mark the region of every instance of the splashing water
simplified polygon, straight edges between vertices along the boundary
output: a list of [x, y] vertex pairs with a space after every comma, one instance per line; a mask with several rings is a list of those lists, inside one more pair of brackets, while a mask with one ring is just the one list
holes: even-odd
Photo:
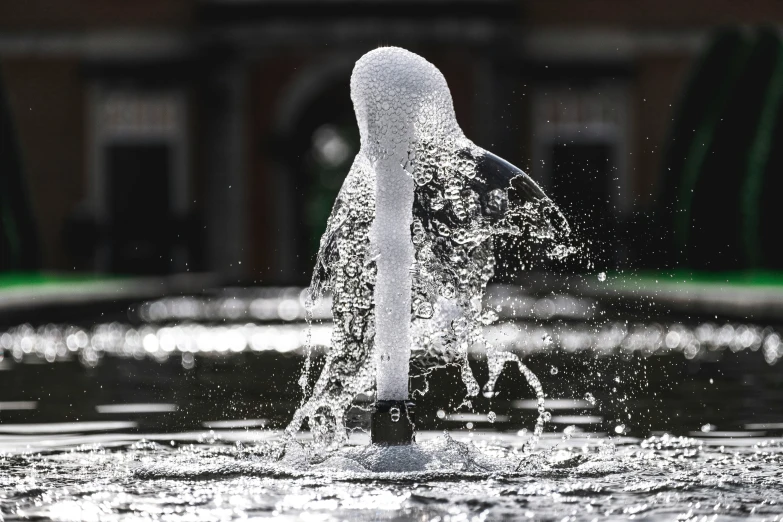
[[393, 459], [395, 452], [373, 446], [347, 447], [344, 458], [335, 455], [304, 469], [298, 461], [303, 455], [292, 452], [286, 461], [269, 464], [264, 443], [244, 445], [226, 440], [206, 445], [184, 440], [170, 442], [168, 438], [103, 445], [94, 442], [64, 449], [36, 446], [17, 453], [0, 453], [0, 514], [7, 520], [51, 519], [58, 520], [166, 520], [303, 519], [336, 520], [392, 519], [491, 520], [529, 518], [539, 520], [625, 520], [631, 518], [678, 520], [755, 519], [781, 521], [783, 442], [753, 440], [725, 447], [724, 442], [665, 435], [615, 445], [603, 440], [587, 441], [577, 431], [570, 440], [545, 440], [539, 452], [519, 461], [519, 447], [502, 434], [471, 444], [440, 436], [406, 448], [408, 460]]
[[[351, 79], [351, 93], [361, 134], [361, 148], [338, 196], [322, 239], [310, 289], [310, 308], [327, 289], [333, 294], [332, 312], [334, 323], [331, 346], [321, 373], [312, 390], [307, 389], [310, 366], [308, 357], [301, 381], [306, 397], [287, 429], [289, 436], [297, 433], [306, 419], [317, 443], [335, 448], [346, 442], [345, 413], [359, 394], [373, 392], [378, 367], [385, 381], [377, 386], [407, 391], [408, 363], [413, 376], [426, 376], [435, 369], [451, 365], [459, 367], [466, 390], [466, 404], [481, 391], [468, 363], [469, 346], [483, 344], [488, 355], [489, 377], [482, 392], [489, 397], [495, 395], [495, 384], [507, 362], [516, 365], [536, 394], [539, 415], [530, 442], [531, 448], [540, 436], [545, 421], [544, 396], [539, 380], [514, 354], [494, 348], [483, 338], [482, 325], [493, 320], [483, 313], [482, 302], [486, 286], [494, 274], [496, 259], [492, 238], [506, 234], [526, 241], [530, 248], [548, 247], [550, 257], [563, 258], [573, 251], [564, 242], [571, 230], [560, 212], [535, 183], [520, 170], [466, 139], [456, 121], [450, 93], [442, 74], [425, 59], [399, 48], [380, 48], [358, 60]], [[384, 258], [382, 250], [405, 256], [404, 249], [388, 246], [400, 225], [376, 217], [376, 210], [398, 202], [386, 200], [404, 197], [404, 185], [411, 185], [413, 196], [409, 227], [412, 258], [404, 277], [389, 281], [379, 276], [379, 264], [394, 262], [398, 271], [401, 260]], [[410, 307], [393, 333], [385, 332], [400, 303]], [[407, 345], [395, 352], [385, 345]], [[381, 176], [394, 178], [376, 186]], [[403, 354], [404, 369], [399, 368], [399, 354]], [[406, 295], [406, 277], [410, 283], [410, 296]]]

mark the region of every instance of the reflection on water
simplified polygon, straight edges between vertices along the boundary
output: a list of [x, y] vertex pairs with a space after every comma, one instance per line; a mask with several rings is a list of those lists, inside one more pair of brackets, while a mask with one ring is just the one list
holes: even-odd
[[[308, 340], [315, 349], [329, 347], [332, 325], [323, 317], [309, 328], [300, 321], [305, 311], [301, 303], [291, 297], [240, 299], [235, 296], [211, 301], [194, 298], [168, 298], [139, 306], [137, 319], [143, 320], [141, 325], [117, 322], [97, 324], [88, 329], [73, 325], [48, 324], [36, 327], [26, 324], [11, 328], [0, 334], [0, 370], [10, 367], [3, 359], [8, 354], [17, 362], [52, 361], [77, 359], [87, 366], [96, 366], [105, 354], [138, 359], [148, 357], [161, 361], [175, 355], [182, 357], [182, 364], [187, 368], [193, 366], [193, 357], [185, 354], [217, 355], [250, 351], [271, 351], [281, 353], [303, 350]], [[687, 359], [717, 360], [723, 352], [758, 351], [768, 364], [773, 365], [783, 356], [783, 339], [774, 327], [738, 322], [667, 322], [630, 320], [594, 319], [597, 304], [567, 296], [556, 296], [537, 299], [522, 295], [505, 307], [499, 303], [494, 306], [500, 313], [493, 312], [485, 322], [485, 337], [496, 346], [523, 355], [561, 351], [568, 353], [591, 351], [597, 356], [639, 353], [644, 357], [680, 351]], [[251, 311], [258, 301], [278, 303], [269, 309], [278, 310], [290, 301], [290, 310], [280, 315], [264, 315]], [[510, 298], [491, 296], [490, 303], [508, 302]], [[473, 345], [471, 351], [484, 350], [482, 345]]]
[[[227, 292], [213, 297], [170, 298], [134, 306], [124, 320], [97, 323], [94, 317], [70, 324], [19, 325], [0, 333], [0, 520], [55, 518], [59, 520], [111, 519], [212, 520], [251, 517], [263, 518], [488, 520], [501, 518], [588, 519], [743, 517], [751, 515], [780, 521], [780, 468], [783, 451], [783, 381], [778, 360], [783, 354], [779, 327], [727, 318], [651, 316], [616, 312], [606, 303], [567, 295], [513, 296], [501, 287], [488, 297], [494, 316], [487, 316], [485, 332], [497, 345], [520, 354], [543, 383], [549, 420], [541, 448], [525, 458], [520, 451], [535, 421], [537, 407], [521, 375], [509, 371], [500, 378], [498, 396], [476, 398], [470, 407], [463, 405], [464, 389], [457, 371], [443, 370], [413, 381], [418, 409], [421, 451], [407, 458], [422, 470], [404, 477], [379, 474], [376, 467], [394, 456], [366, 452], [367, 406], [373, 399], [362, 395], [349, 413], [351, 447], [327, 458], [288, 450], [280, 461], [271, 448], [302, 398], [297, 384], [306, 336], [299, 289]], [[327, 311], [312, 329], [316, 365], [321, 363], [331, 330]], [[485, 353], [474, 347], [470, 361], [480, 381], [487, 376]], [[442, 438], [443, 429], [452, 433], [454, 443]]]
[[0, 401], [0, 411], [23, 410], [32, 410], [36, 409], [37, 405], [37, 401]]
[[[305, 320], [305, 289], [289, 286], [288, 288], [259, 288], [250, 290], [238, 289], [227, 289], [219, 296], [211, 298], [193, 296], [169, 297], [143, 303], [135, 310], [141, 320], [148, 322], [193, 321], [238, 321], [249, 320], [272, 321], [288, 321]], [[317, 304], [312, 311], [314, 319], [331, 319], [331, 299], [328, 297]]]
[[[126, 322], [94, 322], [87, 317], [83, 325], [19, 325], [0, 333], [0, 420], [4, 423], [132, 419], [143, 430], [202, 429], [204, 423], [264, 418], [270, 428], [283, 426], [301, 399], [297, 381], [308, 333], [306, 325], [297, 319], [304, 313], [301, 289], [227, 290], [215, 296], [165, 298], [130, 307]], [[783, 351], [778, 328], [726, 319], [698, 320], [661, 316], [643, 318], [629, 314], [626, 307], [620, 315], [605, 302], [563, 294], [535, 296], [497, 286], [489, 292], [485, 335], [498, 347], [520, 354], [543, 382], [552, 427], [573, 425], [590, 430], [644, 435], [665, 429], [683, 435], [710, 423], [724, 431], [744, 428], [745, 423], [781, 423], [780, 373], [775, 366]], [[465, 392], [454, 371], [443, 370], [413, 382], [419, 408], [419, 421], [425, 429], [463, 429], [490, 427], [518, 431], [529, 427], [537, 406], [520, 375], [510, 372], [501, 376], [498, 396], [474, 398], [471, 408], [461, 407]], [[331, 336], [331, 323], [322, 318], [308, 331], [318, 365]], [[353, 427], [366, 427], [368, 419], [361, 407], [373, 398], [360, 396], [348, 422]], [[479, 346], [471, 348], [471, 363], [480, 380], [486, 377], [486, 358]], [[328, 315], [328, 303], [321, 315]]]
[[156, 403], [158, 404], [116, 404], [96, 405], [95, 408], [98, 413], [109, 414], [132, 414], [155, 413], [175, 412], [178, 408], [176, 404]]
[[0, 426], [0, 433], [8, 433], [29, 435], [72, 433], [80, 433], [94, 431], [125, 430], [135, 428], [138, 424], [128, 421], [93, 421], [90, 422], [39, 423], [31, 424], [5, 423]]

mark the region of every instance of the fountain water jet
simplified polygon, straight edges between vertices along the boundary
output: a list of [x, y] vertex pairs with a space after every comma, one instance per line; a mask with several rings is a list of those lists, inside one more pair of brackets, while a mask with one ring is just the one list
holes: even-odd
[[[287, 429], [292, 434], [307, 419], [317, 441], [338, 446], [345, 438], [344, 414], [357, 395], [376, 389], [372, 434], [373, 442], [385, 444], [409, 444], [413, 439], [413, 408], [408, 389], [410, 367], [425, 373], [438, 366], [458, 365], [469, 397], [477, 395], [480, 389], [468, 364], [468, 348], [473, 344], [486, 344], [491, 373], [484, 394], [493, 395], [496, 381], [506, 362], [516, 363], [536, 393], [540, 410], [533, 443], [542, 430], [544, 420], [543, 393], [537, 379], [514, 355], [494, 349], [483, 338], [481, 329], [488, 316], [482, 313], [482, 296], [495, 266], [493, 236], [504, 233], [539, 243], [555, 243], [549, 255], [563, 257], [571, 252], [562, 242], [569, 232], [567, 222], [538, 186], [524, 172], [466, 139], [456, 120], [450, 91], [440, 71], [421, 57], [402, 49], [387, 47], [369, 52], [356, 63], [351, 80], [351, 94], [361, 135], [361, 148], [337, 198], [322, 239], [309, 295], [314, 303], [324, 290], [332, 290], [334, 327], [331, 346], [319, 377]], [[307, 393], [309, 361], [301, 382]]]

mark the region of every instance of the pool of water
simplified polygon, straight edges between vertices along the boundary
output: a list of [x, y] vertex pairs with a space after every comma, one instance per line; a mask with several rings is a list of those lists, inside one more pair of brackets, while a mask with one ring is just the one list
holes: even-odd
[[[307, 337], [298, 289], [226, 291], [209, 296], [164, 299], [82, 317], [69, 313], [68, 322], [10, 325], [0, 331], [0, 520], [37, 519], [74, 520], [217, 520], [247, 518], [322, 520], [673, 519], [690, 520], [748, 518], [782, 520], [783, 379], [778, 360], [783, 354], [779, 326], [742, 318], [710, 315], [684, 317], [566, 294], [524, 295], [497, 287], [488, 300], [499, 317], [486, 326], [486, 335], [504, 349], [517, 352], [539, 377], [547, 396], [548, 421], [543, 438], [532, 452], [524, 450], [538, 411], [523, 376], [510, 370], [500, 379], [498, 396], [466, 399], [458, 373], [445, 369], [415, 380], [419, 432], [416, 447], [394, 451], [367, 447], [368, 407], [373, 397], [359, 397], [350, 413], [350, 446], [328, 451], [312, 449], [306, 431], [295, 441], [285, 441], [281, 432], [302, 398], [297, 383]], [[330, 333], [328, 304], [318, 311], [310, 334], [318, 366]], [[486, 355], [474, 348], [470, 360], [479, 381], [486, 377]]]
[[[629, 519], [690, 520], [746, 518], [780, 520], [783, 498], [783, 438], [762, 438], [749, 434], [725, 434], [712, 438], [662, 436], [643, 439], [579, 433], [569, 437], [550, 433], [532, 455], [520, 455], [521, 440], [516, 434], [481, 432], [458, 435], [444, 443], [444, 436], [433, 432], [419, 433], [420, 445], [426, 449], [451, 445], [483, 455], [483, 459], [456, 459], [403, 473], [377, 471], [365, 460], [344, 457], [314, 465], [275, 465], [263, 448], [275, 434], [267, 431], [227, 429], [223, 430], [168, 434], [115, 434], [4, 435], [0, 460], [0, 497], [4, 520], [54, 519], [59, 520], [221, 520], [247, 518], [271, 518], [305, 520], [366, 520]], [[353, 444], [366, 445], [366, 437], [356, 437]]]

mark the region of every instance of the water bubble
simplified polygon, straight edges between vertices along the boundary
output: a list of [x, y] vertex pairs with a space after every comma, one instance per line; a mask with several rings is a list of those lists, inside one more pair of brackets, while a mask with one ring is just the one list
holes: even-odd
[[507, 204], [507, 196], [505, 191], [500, 189], [491, 190], [488, 195], [486, 207], [489, 214], [500, 214], [505, 211]]
[[518, 429], [517, 434], [518, 436], [523, 437], [527, 435], [528, 430], [524, 428], [519, 430]]
[[488, 422], [493, 423], [496, 421], [496, 413], [492, 411], [490, 411], [487, 416], [487, 418]]
[[486, 325], [490, 325], [494, 323], [498, 320], [498, 315], [495, 311], [491, 310], [487, 310], [482, 314], [481, 319], [482, 324]]
[[465, 425], [465, 426], [468, 430], [472, 430], [474, 428], [474, 424], [471, 422], [467, 422]]
[[453, 202], [460, 199], [461, 186], [461, 182], [457, 177], [453, 177], [448, 180], [444, 193], [445, 197]]
[[412, 227], [412, 243], [415, 245], [420, 245], [424, 243], [426, 239], [426, 233], [423, 225], [419, 219], [414, 220]]
[[195, 359], [193, 353], [186, 352], [182, 354], [181, 362], [182, 368], [189, 370], [195, 367]]
[[446, 416], [446, 414], [444, 410], [438, 410], [436, 414], [437, 418], [440, 419], [444, 419]]
[[424, 186], [432, 180], [434, 176], [434, 168], [430, 165], [422, 163], [419, 167], [414, 169], [414, 179], [416, 183], [420, 186]]
[[397, 422], [400, 420], [401, 414], [400, 409], [396, 407], [392, 407], [389, 411], [392, 422]]
[[626, 426], [624, 424], [620, 424], [616, 426], [615, 425], [614, 432], [617, 434], [624, 434], [626, 430]]
[[553, 340], [550, 334], [547, 333], [542, 336], [542, 341], [544, 346], [547, 347], [551, 345], [553, 341]]
[[605, 272], [600, 272], [598, 275], [598, 279], [600, 282], [604, 282], [607, 278], [607, 276]]
[[462, 198], [465, 211], [471, 218], [475, 218], [479, 214], [480, 210], [480, 199], [478, 195], [473, 191], [469, 189], [462, 192]]
[[574, 432], [575, 432], [576, 428], [574, 425], [568, 425], [563, 431], [563, 436], [564, 440], [568, 440], [572, 437]]
[[449, 282], [444, 285], [441, 288], [440, 292], [442, 296], [449, 299], [454, 297], [455, 295], [455, 286], [450, 282]]
[[589, 392], [588, 392], [584, 394], [584, 398], [590, 405], [594, 406], [597, 402], [595, 397]]
[[416, 308], [416, 312], [417, 316], [423, 318], [428, 319], [433, 316], [434, 310], [432, 304], [428, 302], [423, 302]]
[[453, 232], [452, 237], [453, 241], [458, 244], [463, 244], [469, 241], [469, 236], [467, 232], [463, 229], [457, 229]]
[[555, 366], [552, 366], [550, 370], [551, 375], [556, 375], [559, 373], [559, 369]]

